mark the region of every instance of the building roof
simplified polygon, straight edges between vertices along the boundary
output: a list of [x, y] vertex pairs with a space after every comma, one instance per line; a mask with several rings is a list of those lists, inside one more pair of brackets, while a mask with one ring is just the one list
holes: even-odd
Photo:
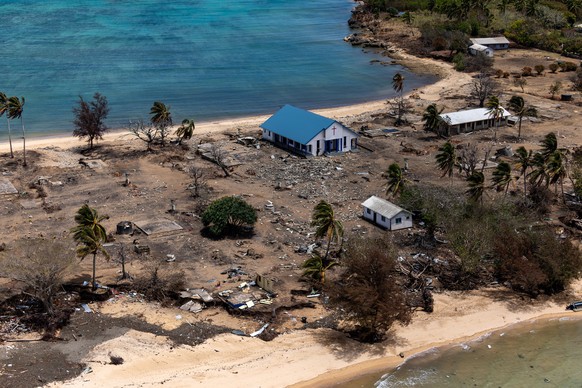
[[401, 212], [411, 213], [409, 211], [405, 210], [390, 202], [381, 198], [374, 196], [372, 196], [362, 203], [362, 206], [371, 210], [387, 218], [391, 218]]
[[[449, 125], [455, 125], [474, 122], [482, 120], [486, 120], [491, 119], [490, 112], [488, 108], [479, 108], [475, 109], [453, 112], [440, 114], [440, 117]], [[502, 107], [503, 111], [503, 118], [507, 117], [511, 115], [506, 109]]]
[[260, 127], [302, 144], [306, 144], [323, 130], [331, 126], [335, 121], [331, 119], [318, 115], [309, 111], [303, 110], [290, 105], [286, 105], [278, 111], [261, 125]]
[[510, 43], [508, 39], [503, 36], [498, 37], [478, 38], [472, 38], [470, 39], [472, 43], [477, 44], [485, 45], [492, 44], [508, 44]]
[[483, 51], [492, 50], [492, 49], [488, 47], [481, 44], [474, 44], [469, 47], [471, 49], [473, 49], [479, 51]]

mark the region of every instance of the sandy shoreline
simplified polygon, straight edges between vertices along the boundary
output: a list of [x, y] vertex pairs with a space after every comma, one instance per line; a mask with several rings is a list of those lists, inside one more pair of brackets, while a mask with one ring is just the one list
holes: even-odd
[[[574, 313], [565, 311], [563, 304], [551, 302], [523, 302], [519, 297], [511, 296], [501, 288], [466, 292], [447, 292], [435, 295], [435, 311], [431, 314], [417, 312], [412, 323], [406, 327], [395, 327], [386, 343], [371, 345], [360, 344], [347, 338], [344, 334], [325, 329], [295, 330], [267, 342], [255, 338], [241, 337], [228, 333], [219, 335], [196, 346], [174, 345], [167, 338], [131, 330], [121, 336], [97, 345], [83, 360], [93, 371], [68, 381], [49, 384], [50, 387], [155, 386], [168, 382], [177, 387], [253, 386], [268, 387], [292, 386], [296, 388], [330, 386], [372, 373], [382, 373], [396, 367], [408, 358], [432, 348], [469, 342], [489, 333], [504, 329], [516, 324], [525, 324], [564, 317], [582, 319]], [[135, 309], [143, 309], [143, 305], [120, 303], [106, 303], [98, 308], [102, 314], [133, 314]], [[176, 309], [156, 309], [157, 323], [176, 324]], [[125, 361], [123, 365], [112, 366], [108, 361], [111, 354], [123, 357]], [[582, 282], [578, 281], [574, 286], [577, 292], [582, 288]], [[189, 321], [196, 320], [195, 316], [188, 316]], [[402, 351], [404, 359], [398, 356]]]

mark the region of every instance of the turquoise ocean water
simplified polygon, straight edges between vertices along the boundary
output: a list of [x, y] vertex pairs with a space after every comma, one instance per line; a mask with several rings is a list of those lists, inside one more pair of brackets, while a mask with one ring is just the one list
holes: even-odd
[[369, 375], [338, 386], [344, 388], [369, 387], [385, 388], [406, 387], [487, 387], [520, 388], [551, 387], [578, 388], [582, 387], [582, 320], [563, 318], [548, 321], [544, 320], [531, 324], [522, 324], [513, 326], [505, 330], [497, 331], [473, 341], [449, 347], [430, 350], [407, 361], [397, 369], [381, 375]]
[[[72, 107], [77, 103], [79, 95], [89, 99], [97, 91], [108, 97], [111, 110], [108, 122], [110, 127], [124, 127], [130, 119], [148, 118], [149, 108], [156, 99], [170, 105], [175, 122], [190, 117], [197, 121], [271, 113], [287, 102], [306, 109], [344, 105], [393, 96], [391, 77], [402, 68], [371, 63], [373, 59], [387, 59], [351, 46], [341, 39], [350, 33], [347, 24], [354, 3], [349, 0], [75, 0], [11, 0], [0, 2], [0, 45], [2, 52], [0, 63], [0, 90], [9, 95], [25, 96], [26, 100], [24, 115], [26, 127], [32, 134], [65, 133], [72, 130]], [[432, 77], [415, 75], [404, 70], [407, 90], [433, 81]], [[6, 123], [0, 119], [0, 139], [6, 139]]]

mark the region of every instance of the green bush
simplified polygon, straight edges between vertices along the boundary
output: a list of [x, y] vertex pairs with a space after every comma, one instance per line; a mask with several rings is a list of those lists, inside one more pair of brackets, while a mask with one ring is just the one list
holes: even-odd
[[256, 211], [253, 207], [240, 198], [235, 196], [224, 197], [213, 202], [208, 206], [202, 215], [202, 222], [212, 235], [219, 237], [232, 232], [238, 232], [242, 228], [246, 226], [253, 226], [257, 219]]

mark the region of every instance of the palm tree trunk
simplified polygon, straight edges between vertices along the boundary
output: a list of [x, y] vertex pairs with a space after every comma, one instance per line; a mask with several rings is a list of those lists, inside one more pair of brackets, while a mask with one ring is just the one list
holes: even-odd
[[92, 289], [94, 292], [97, 288], [96, 281], [96, 252], [94, 252], [93, 255], [93, 259], [92, 278]]
[[9, 142], [10, 148], [10, 152], [11, 158], [14, 158], [13, 148], [12, 144], [11, 133], [10, 119], [7, 119], [8, 127]]
[[23, 142], [23, 165], [26, 166], [27, 166], [26, 153], [26, 145], [25, 130], [23, 118], [21, 117], [22, 134]]
[[332, 237], [333, 236], [329, 235], [327, 243], [326, 252], [324, 257], [326, 261], [327, 259], [329, 254], [331, 241]]

